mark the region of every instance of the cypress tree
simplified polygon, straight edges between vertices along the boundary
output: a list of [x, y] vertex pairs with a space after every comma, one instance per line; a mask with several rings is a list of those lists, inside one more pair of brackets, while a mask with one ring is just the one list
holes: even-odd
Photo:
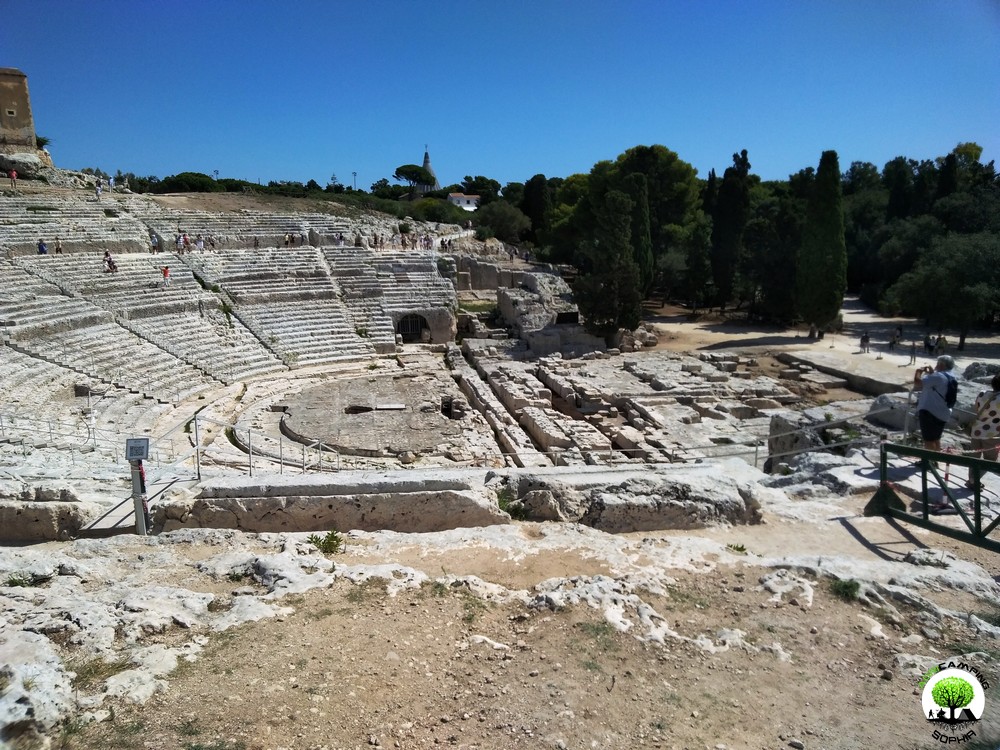
[[712, 268], [718, 302], [723, 309], [727, 302], [732, 298], [738, 264], [743, 246], [743, 234], [749, 218], [749, 174], [750, 164], [747, 157], [747, 151], [743, 150], [740, 154], [733, 154], [733, 166], [726, 169], [718, 193], [713, 220], [712, 243]]
[[847, 258], [842, 207], [841, 178], [837, 153], [833, 151], [825, 151], [822, 155], [807, 205], [801, 243], [796, 266], [796, 297], [799, 313], [805, 322], [810, 325], [810, 337], [836, 318], [841, 308], [846, 287]]
[[607, 193], [597, 213], [593, 247], [589, 248], [589, 272], [578, 276], [573, 286], [574, 298], [584, 320], [584, 326], [592, 335], [602, 336], [609, 343], [618, 329], [635, 330], [641, 319], [641, 295], [639, 289], [639, 271], [632, 256], [630, 226], [633, 207], [631, 199], [622, 191], [612, 190]]
[[650, 221], [648, 183], [646, 176], [640, 173], [632, 173], [625, 178], [624, 182], [626, 190], [633, 203], [631, 227], [631, 242], [633, 254], [640, 276], [640, 289], [644, 294], [648, 292], [652, 285], [654, 272], [654, 264], [650, 228]]

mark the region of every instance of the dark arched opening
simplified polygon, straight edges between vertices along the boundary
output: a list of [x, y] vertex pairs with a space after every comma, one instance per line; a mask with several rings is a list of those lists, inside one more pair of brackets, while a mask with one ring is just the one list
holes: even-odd
[[419, 343], [421, 339], [422, 330], [429, 328], [426, 320], [423, 316], [415, 314], [409, 314], [402, 317], [397, 325], [397, 333], [402, 339], [403, 343]]

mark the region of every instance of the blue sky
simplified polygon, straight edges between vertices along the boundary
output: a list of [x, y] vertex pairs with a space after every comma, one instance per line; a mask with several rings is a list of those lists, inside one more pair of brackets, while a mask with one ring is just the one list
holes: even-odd
[[405, 163], [420, 163], [426, 143], [441, 183], [458, 183], [466, 174], [522, 183], [535, 174], [565, 177], [640, 144], [663, 143], [705, 176], [711, 167], [722, 173], [734, 152], [747, 148], [754, 174], [777, 180], [818, 162], [822, 150], [837, 149], [843, 169], [856, 159], [881, 165], [898, 154], [920, 160], [944, 155], [960, 142], [975, 141], [985, 148], [983, 160], [1000, 159], [1000, 0], [645, 0], [468, 0], [461, 2], [378, 0], [0, 0], [0, 67], [17, 67], [28, 75], [36, 131], [49, 138], [56, 165], [74, 170], [88, 166], [162, 176], [186, 170], [252, 180], [337, 180], [365, 188]]

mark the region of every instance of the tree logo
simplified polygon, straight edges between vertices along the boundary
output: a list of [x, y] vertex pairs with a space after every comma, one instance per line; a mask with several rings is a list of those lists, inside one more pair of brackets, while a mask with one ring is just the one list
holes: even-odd
[[976, 736], [975, 725], [982, 717], [985, 706], [985, 692], [989, 687], [989, 683], [979, 669], [964, 662], [954, 660], [931, 667], [920, 682], [923, 687], [922, 698], [922, 707], [924, 718], [933, 725], [932, 735], [936, 741], [947, 743], [968, 741]]

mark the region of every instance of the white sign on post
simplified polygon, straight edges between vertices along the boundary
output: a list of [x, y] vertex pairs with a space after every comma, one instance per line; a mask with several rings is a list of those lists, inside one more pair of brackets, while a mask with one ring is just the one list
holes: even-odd
[[128, 438], [126, 441], [126, 457], [127, 461], [145, 460], [149, 458], [149, 438]]

